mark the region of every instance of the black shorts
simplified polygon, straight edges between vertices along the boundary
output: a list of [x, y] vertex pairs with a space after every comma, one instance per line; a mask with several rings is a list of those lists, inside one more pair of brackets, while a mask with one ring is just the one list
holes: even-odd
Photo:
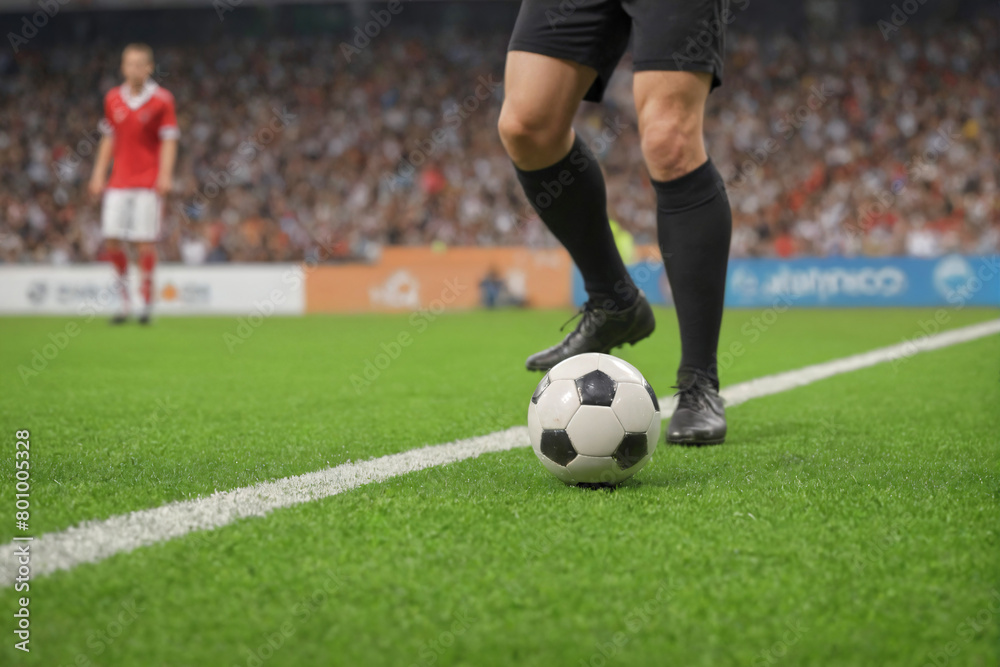
[[526, 51], [569, 60], [594, 68], [599, 75], [583, 99], [600, 102], [612, 74], [632, 37], [633, 62], [635, 71], [654, 70], [712, 72], [712, 89], [721, 84], [726, 26], [734, 20], [727, 0], [523, 0], [509, 45], [508, 50]]

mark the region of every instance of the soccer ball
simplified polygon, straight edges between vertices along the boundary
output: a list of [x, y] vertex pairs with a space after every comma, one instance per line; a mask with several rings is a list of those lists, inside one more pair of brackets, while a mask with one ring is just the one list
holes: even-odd
[[613, 486], [634, 475], [649, 461], [656, 448], [661, 426], [659, 404], [653, 389], [634, 366], [614, 356], [597, 353], [587, 353], [570, 358], [556, 365], [541, 380], [531, 398], [528, 408], [528, 429], [533, 450], [545, 468], [566, 484]]

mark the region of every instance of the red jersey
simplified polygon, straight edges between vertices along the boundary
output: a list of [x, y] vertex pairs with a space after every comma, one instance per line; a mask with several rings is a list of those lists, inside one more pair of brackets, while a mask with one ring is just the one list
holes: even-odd
[[148, 80], [139, 94], [135, 96], [127, 84], [114, 88], [106, 94], [104, 102], [105, 117], [101, 124], [101, 132], [114, 137], [112, 173], [108, 183], [108, 188], [154, 188], [158, 174], [161, 143], [165, 139], [175, 139], [179, 137], [173, 95], [153, 81]]

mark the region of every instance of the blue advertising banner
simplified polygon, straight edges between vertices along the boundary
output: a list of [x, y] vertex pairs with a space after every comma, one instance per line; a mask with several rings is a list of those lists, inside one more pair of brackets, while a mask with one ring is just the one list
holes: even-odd
[[[1000, 256], [972, 256], [951, 255], [932, 259], [903, 257], [801, 258], [785, 260], [767, 259], [732, 259], [729, 264], [726, 299], [727, 307], [762, 308], [778, 304], [809, 307], [978, 306], [1000, 306]], [[658, 262], [643, 262], [629, 267], [630, 274], [652, 303], [661, 305], [673, 303], [662, 264]], [[573, 268], [573, 297], [576, 304], [582, 304], [586, 299], [581, 275]]]

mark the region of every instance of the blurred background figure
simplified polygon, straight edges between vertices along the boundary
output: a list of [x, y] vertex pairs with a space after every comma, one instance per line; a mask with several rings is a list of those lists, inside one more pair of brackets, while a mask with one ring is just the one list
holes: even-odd
[[510, 284], [516, 282], [504, 277], [495, 266], [491, 266], [480, 283], [481, 305], [486, 308], [490, 309], [507, 306], [523, 307], [527, 305], [523, 291], [523, 285]]
[[127, 276], [129, 259], [126, 248], [132, 247], [140, 270], [140, 292], [143, 303], [139, 318], [141, 325], [150, 323], [153, 298], [153, 275], [157, 258], [156, 246], [164, 196], [171, 192], [179, 135], [173, 96], [150, 78], [154, 68], [153, 51], [147, 44], [131, 43], [122, 50], [121, 71], [125, 83], [108, 91], [104, 99], [104, 114], [99, 125], [102, 135], [89, 185], [89, 192], [94, 199], [101, 198], [101, 230], [106, 258], [113, 265], [121, 295], [120, 310], [112, 318], [112, 324], [122, 324], [130, 315], [130, 302]]

